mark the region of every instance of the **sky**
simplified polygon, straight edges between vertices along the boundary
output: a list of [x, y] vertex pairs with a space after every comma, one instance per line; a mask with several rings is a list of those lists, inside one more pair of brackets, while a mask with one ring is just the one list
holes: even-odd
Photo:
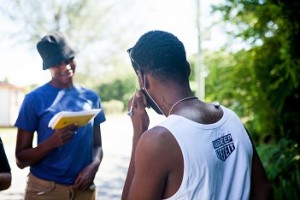
[[[121, 23], [127, 20], [138, 20], [142, 26], [137, 30], [133, 30], [130, 32], [131, 36], [128, 40], [128, 46], [132, 46], [141, 35], [149, 30], [158, 29], [168, 31], [175, 35], [184, 43], [186, 50], [188, 56], [197, 52], [197, 33], [195, 17], [196, 11], [196, 0], [155, 0], [149, 1], [145, 0], [141, 0], [132, 5], [128, 4], [128, 10], [122, 10], [118, 13], [120, 21], [115, 24]], [[7, 78], [10, 83], [20, 86], [27, 86], [32, 84], [36, 84], [40, 85], [50, 80], [50, 74], [48, 70], [42, 70], [42, 61], [37, 52], [34, 55], [33, 51], [28, 51], [28, 46], [18, 45], [13, 45], [14, 41], [6, 39], [4, 40], [0, 38], [1, 43], [0, 48], [1, 61], [0, 68], [0, 82]], [[201, 25], [203, 41], [201, 43], [203, 48], [217, 48], [224, 44], [224, 37], [222, 37], [222, 27], [213, 27], [215, 28], [207, 32], [207, 28], [216, 17], [211, 16], [209, 7], [211, 3], [215, 3], [222, 2], [222, 0], [200, 0], [201, 16]], [[4, 19], [0, 16], [0, 24], [6, 24], [6, 26], [0, 26], [0, 34], [4, 31], [5, 27], [11, 25], [10, 21]], [[126, 0], [122, 0], [123, 4]]]

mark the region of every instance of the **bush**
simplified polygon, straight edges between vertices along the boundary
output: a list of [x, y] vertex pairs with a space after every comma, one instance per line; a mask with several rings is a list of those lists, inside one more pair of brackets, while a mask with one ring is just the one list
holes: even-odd
[[120, 101], [116, 100], [109, 100], [111, 101], [102, 102], [102, 106], [105, 113], [106, 114], [111, 114], [120, 113], [122, 112], [124, 108], [124, 104]]
[[110, 81], [112, 82], [107, 83], [103, 83], [99, 86], [98, 86], [96, 90], [98, 94], [101, 98], [103, 102], [109, 102], [112, 100], [116, 100], [123, 103], [123, 107], [121, 108], [125, 108], [127, 105], [128, 100], [133, 96], [135, 89], [136, 85], [136, 81], [135, 77], [129, 76], [124, 76], [124, 77], [117, 79]]
[[300, 151], [299, 144], [293, 141], [286, 139], [282, 139], [276, 144], [270, 144], [261, 146], [257, 148], [257, 149], [267, 173], [268, 177], [272, 184], [274, 192], [275, 199], [282, 200], [280, 199], [291, 200], [300, 199], [300, 195], [299, 191], [300, 185]]

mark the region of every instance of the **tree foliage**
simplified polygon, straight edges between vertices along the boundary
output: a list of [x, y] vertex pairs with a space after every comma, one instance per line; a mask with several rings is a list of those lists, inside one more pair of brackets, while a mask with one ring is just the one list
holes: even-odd
[[[256, 142], [261, 145], [260, 154], [269, 177], [273, 185], [276, 199], [299, 199], [300, 176], [299, 172], [300, 162], [299, 136], [300, 130], [300, 98], [300, 49], [299, 45], [300, 35], [300, 2], [296, 0], [225, 0], [225, 3], [214, 7], [214, 12], [222, 12], [224, 20], [230, 28], [229, 33], [243, 41], [248, 47], [234, 52], [230, 50], [230, 44], [225, 48], [227, 53], [218, 52], [205, 57], [210, 72], [207, 81], [207, 91], [210, 99], [222, 99], [223, 103], [234, 109], [241, 116]], [[270, 141], [270, 137], [272, 142], [261, 146], [263, 141]]]
[[103, 101], [119, 100], [120, 101], [124, 104], [124, 108], [128, 109], [127, 108], [127, 103], [128, 101], [134, 94], [136, 86], [136, 78], [134, 73], [132, 73], [132, 75], [127, 74], [127, 75], [119, 77], [118, 79], [114, 79], [109, 82], [104, 83], [100, 84], [96, 90], [100, 96], [101, 96]]
[[15, 28], [13, 33], [10, 33], [10, 37], [15, 37], [17, 41], [22, 40], [24, 44], [36, 44], [40, 37], [52, 31], [62, 31], [75, 41], [79, 49], [81, 49], [86, 45], [101, 39], [104, 35], [103, 29], [105, 28], [105, 18], [108, 12], [111, 10], [112, 6], [104, 1], [90, 0], [76, 0], [58, 1], [52, 0], [43, 2], [36, 0], [21, 1], [17, 0], [5, 1], [5, 3], [0, 6], [0, 12], [14, 23], [16, 28]]
[[[300, 65], [300, 47], [297, 45], [300, 39], [300, 24], [299, 17], [300, 3], [296, 0], [290, 1], [276, 0], [226, 0], [224, 5], [215, 6], [213, 10], [222, 12], [225, 21], [235, 27], [232, 32], [236, 37], [240, 37], [252, 47], [245, 52], [246, 56], [245, 62], [241, 62], [237, 61], [242, 69], [250, 68], [253, 73], [251, 75], [255, 80], [257, 88], [257, 105], [253, 107], [256, 115], [260, 116], [261, 122], [263, 129], [258, 131], [267, 131], [268, 127], [276, 141], [283, 136], [294, 140], [299, 141], [300, 124], [298, 122], [300, 115], [299, 97]], [[269, 116], [261, 117], [267, 113], [260, 111], [263, 109], [268, 112]], [[240, 73], [239, 77], [249, 78]], [[248, 88], [247, 84], [241, 87]], [[251, 91], [246, 90], [251, 95]], [[237, 55], [242, 53], [241, 50]]]
[[272, 181], [274, 189], [274, 195], [275, 199], [282, 200], [282, 199], [287, 200], [292, 200], [299, 199], [300, 177], [300, 156], [299, 154], [300, 148], [298, 144], [291, 140], [283, 139], [279, 140], [277, 144], [269, 144], [263, 145], [258, 148], [258, 153], [260, 154], [263, 161], [263, 165], [266, 166], [266, 170], [270, 180]]
[[210, 52], [205, 55], [205, 64], [209, 72], [208, 76], [206, 79], [206, 100], [210, 102], [217, 101], [226, 106], [234, 110], [241, 118], [243, 122], [250, 131], [252, 136], [256, 142], [262, 142], [267, 139], [272, 135], [275, 128], [274, 121], [270, 118], [272, 109], [267, 99], [263, 94], [259, 83], [256, 78], [253, 66], [253, 56], [250, 52], [243, 50], [236, 53], [222, 51], [218, 52]]
[[[87, 84], [87, 86], [99, 84], [101, 79], [116, 66], [120, 66], [120, 60], [122, 60], [123, 54], [121, 54], [119, 49], [126, 49], [124, 46], [126, 39], [121, 36], [120, 32], [125, 34], [127, 30], [123, 27], [129, 26], [125, 22], [115, 27], [116, 14], [124, 4], [116, 4], [116, 1], [94, 0], [51, 0], [47, 1], [29, 0], [24, 1], [16, 0], [5, 1], [0, 4], [0, 16], [6, 18], [8, 22], [7, 30], [2, 31], [4, 37], [9, 37], [10, 41], [14, 41], [16, 45], [28, 46], [29, 51], [36, 55], [37, 53], [35, 46], [39, 39], [43, 36], [53, 31], [59, 31], [63, 32], [69, 36], [73, 45], [79, 52], [76, 57], [78, 65], [76, 79], [82, 84]], [[130, 22], [133, 27], [134, 23]]]

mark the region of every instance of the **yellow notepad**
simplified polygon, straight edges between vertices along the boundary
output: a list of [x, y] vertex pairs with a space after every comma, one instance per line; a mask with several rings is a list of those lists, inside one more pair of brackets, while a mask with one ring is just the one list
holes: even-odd
[[100, 109], [92, 109], [94, 110], [82, 111], [78, 111], [74, 112], [70, 111], [62, 111], [53, 116], [53, 117], [49, 122], [48, 127], [50, 127], [53, 129], [60, 129], [72, 124], [76, 124], [79, 126], [77, 127], [84, 126], [102, 110]]

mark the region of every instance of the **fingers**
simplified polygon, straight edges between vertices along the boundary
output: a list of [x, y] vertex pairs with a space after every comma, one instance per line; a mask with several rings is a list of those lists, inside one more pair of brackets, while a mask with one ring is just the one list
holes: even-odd
[[70, 124], [72, 125], [68, 126], [68, 131], [70, 131], [74, 133], [76, 133], [76, 132], [78, 128], [77, 124]]
[[64, 130], [62, 131], [68, 134], [72, 134], [70, 135], [78, 133], [77, 132], [78, 126], [76, 125], [78, 124], [72, 124], [68, 126], [61, 130]]
[[139, 90], [135, 93], [137, 94], [135, 95], [137, 100], [136, 103], [137, 101], [137, 106], [141, 108], [145, 108], [147, 105], [146, 97], [145, 97], [143, 92], [141, 91], [143, 90]]
[[66, 142], [68, 141], [74, 136], [72, 135], [77, 134], [77, 129], [78, 129], [77, 125], [73, 124], [69, 126], [68, 126], [66, 130], [61, 134], [61, 137], [65, 143]]
[[67, 130], [66, 132], [72, 135], [73, 134], [77, 134], [77, 131], [75, 130]]
[[77, 132], [78, 126], [76, 124], [72, 124], [62, 129], [59, 129], [55, 130], [55, 131], [52, 137], [51, 137], [55, 144], [55, 148], [56, 147], [60, 146], [66, 143], [71, 140], [74, 135], [78, 133]]
[[137, 90], [134, 96], [129, 100], [128, 105], [128, 113], [127, 113], [131, 118], [135, 112], [141, 112], [139, 111], [145, 112], [145, 108], [147, 104], [146, 99], [144, 95], [141, 90]]
[[76, 189], [85, 190], [89, 188], [93, 185], [93, 180], [90, 179], [86, 177], [82, 174], [79, 174], [77, 178], [72, 186], [73, 189]]

